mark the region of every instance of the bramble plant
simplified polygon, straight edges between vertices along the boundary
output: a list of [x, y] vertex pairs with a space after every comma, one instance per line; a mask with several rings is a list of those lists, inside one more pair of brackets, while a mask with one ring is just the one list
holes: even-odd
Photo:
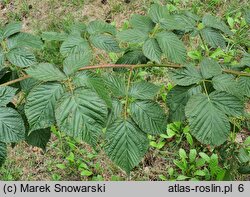
[[[154, 3], [146, 16], [138, 15], [133, 15], [129, 23], [129, 28], [119, 31], [112, 25], [98, 20], [91, 22], [87, 25], [80, 23], [73, 25], [70, 32], [43, 32], [40, 38], [36, 36], [21, 32], [21, 23], [10, 23], [0, 30], [0, 166], [7, 157], [7, 144], [14, 143], [24, 140], [29, 144], [45, 149], [51, 135], [51, 126], [55, 126], [61, 131], [72, 137], [79, 139], [92, 145], [96, 150], [99, 146], [99, 141], [104, 139], [105, 143], [104, 149], [109, 158], [129, 174], [132, 169], [139, 164], [149, 147], [148, 135], [152, 136], [166, 133], [167, 123], [188, 121], [191, 135], [201, 143], [212, 146], [220, 146], [228, 140], [236, 119], [243, 123], [249, 121], [244, 111], [244, 104], [250, 96], [249, 54], [245, 53], [243, 58], [238, 65], [225, 64], [210, 57], [211, 52], [217, 49], [226, 49], [230, 43], [230, 38], [234, 34], [223, 21], [211, 15], [207, 14], [201, 18], [188, 11], [177, 11], [171, 14], [166, 7]], [[153, 67], [168, 68], [168, 73], [175, 86], [170, 91], [167, 95], [168, 116], [160, 104], [154, 99], [161, 88], [147, 81], [134, 81], [133, 74], [136, 69], [143, 69]], [[60, 52], [64, 59], [62, 65], [54, 65], [50, 63], [38, 62], [35, 56], [38, 50], [43, 50], [43, 44], [51, 41], [61, 43]], [[203, 49], [199, 59], [188, 60], [184, 38], [193, 41], [189, 38], [196, 38]], [[117, 54], [119, 58], [115, 64], [109, 64], [95, 65], [96, 61], [93, 55], [96, 49]], [[100, 72], [101, 69], [113, 68], [114, 72]], [[249, 26], [249, 16], [246, 20]], [[127, 76], [126, 69], [129, 71]]]

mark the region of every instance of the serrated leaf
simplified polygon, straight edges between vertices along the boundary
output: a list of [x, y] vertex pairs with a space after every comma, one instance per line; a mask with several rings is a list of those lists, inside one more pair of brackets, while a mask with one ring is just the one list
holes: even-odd
[[226, 92], [217, 91], [213, 91], [209, 96], [215, 107], [222, 111], [226, 114], [232, 116], [239, 116], [243, 115], [244, 107], [244, 105], [242, 101], [237, 97], [230, 94]]
[[9, 51], [6, 56], [8, 60], [9, 61], [14, 65], [20, 67], [28, 67], [35, 64], [36, 63], [36, 59], [34, 54], [28, 50], [24, 48], [15, 48], [11, 50], [10, 49], [10, 53]]
[[233, 34], [225, 23], [219, 19], [209, 14], [207, 14], [203, 17], [202, 22], [205, 26], [217, 29], [221, 31], [226, 34], [231, 35]]
[[250, 25], [250, 9], [246, 10], [245, 9], [244, 17], [248, 25]]
[[74, 24], [71, 26], [71, 34], [74, 35], [80, 35], [80, 37], [82, 33], [85, 32], [86, 32], [87, 26], [83, 23], [78, 22]]
[[105, 22], [98, 20], [90, 22], [87, 28], [88, 33], [91, 34], [99, 34], [108, 33], [114, 35], [116, 34], [116, 28], [113, 26]]
[[250, 67], [250, 54], [247, 53], [246, 52], [240, 62], [240, 66], [245, 66]]
[[131, 17], [130, 21], [130, 25], [131, 23], [132, 28], [140, 30], [145, 32], [149, 32], [153, 29], [155, 25], [151, 19], [149, 18], [151, 17], [135, 14]]
[[35, 87], [29, 94], [27, 98], [27, 101], [25, 105], [25, 113], [29, 122], [30, 130], [31, 131], [47, 128], [54, 124], [55, 122], [55, 115], [54, 113], [56, 101], [62, 96], [64, 90], [63, 89], [62, 85], [58, 83], [45, 83]]
[[160, 47], [157, 41], [155, 40], [157, 39], [150, 39], [152, 38], [149, 39], [144, 43], [143, 48], [143, 52], [146, 57], [152, 61], [156, 61], [154, 62], [159, 63], [161, 62], [161, 58], [162, 52]]
[[7, 41], [8, 48], [10, 49], [20, 47], [28, 47], [36, 49], [42, 49], [43, 45], [43, 43], [40, 38], [31, 34], [27, 33], [25, 33], [21, 32], [21, 33], [11, 36]]
[[74, 74], [76, 72], [81, 68], [85, 66], [90, 65], [90, 64], [92, 57], [92, 52], [90, 51], [86, 51], [84, 52], [80, 52], [69, 55], [67, 58], [66, 57], [63, 63], [63, 69], [65, 73], [65, 74], [70, 75]]
[[169, 61], [171, 61], [177, 63], [183, 63], [187, 60], [186, 59], [187, 56], [185, 47], [183, 43], [174, 33], [170, 32], [163, 31], [157, 34], [156, 33], [156, 38], [160, 47], [162, 51]]
[[136, 101], [134, 102], [130, 105], [131, 115], [132, 118], [141, 129], [143, 132], [154, 135], [163, 133], [166, 129], [167, 125], [167, 119], [163, 109], [161, 108], [159, 104], [153, 101], [146, 100], [144, 101]]
[[168, 10], [166, 6], [162, 6], [158, 4], [155, 4], [151, 5], [149, 12], [149, 15], [153, 22], [158, 23], [159, 23], [161, 19], [167, 17], [169, 14]]
[[197, 22], [200, 21], [200, 17], [192, 12], [187, 10], [183, 10], [183, 14], [189, 18]]
[[12, 87], [6, 86], [4, 87], [0, 87], [0, 105], [1, 107], [5, 106], [10, 102], [11, 102], [14, 97], [16, 93], [17, 89]]
[[33, 78], [42, 81], [58, 81], [65, 80], [66, 78], [66, 76], [59, 68], [52, 64], [46, 63], [40, 63], [40, 64], [33, 66], [32, 66], [27, 69], [26, 70], [27, 74], [31, 76]]
[[44, 150], [44, 151], [46, 150], [46, 146], [50, 139], [51, 135], [51, 133], [50, 128], [46, 128], [48, 129], [42, 129], [33, 131], [29, 134], [26, 134], [26, 139], [25, 139], [28, 144], [34, 146], [38, 147]]
[[219, 91], [224, 91], [229, 93], [237, 97], [241, 98], [243, 94], [243, 91], [239, 84], [235, 79], [233, 75], [225, 74], [221, 74], [223, 75], [219, 75], [213, 78], [212, 81], [214, 89], [218, 90]]
[[3, 39], [15, 34], [21, 31], [22, 27], [22, 23], [20, 22], [11, 22], [13, 23], [9, 23], [8, 26], [7, 24], [3, 30]]
[[0, 169], [1, 167], [4, 163], [7, 157], [7, 147], [6, 143], [2, 142], [0, 142]]
[[186, 87], [180, 86], [175, 86], [175, 87], [171, 89], [167, 96], [167, 104], [170, 109], [169, 119], [173, 122], [182, 121], [186, 120], [185, 119], [185, 107], [188, 101], [191, 96], [202, 92], [202, 90], [201, 86], [193, 87], [195, 86], [184, 86]]
[[219, 32], [212, 28], [205, 28], [201, 30], [201, 34], [202, 36], [205, 40], [211, 47], [215, 48], [219, 47], [224, 48], [226, 47], [226, 43], [223, 37], [220, 32]]
[[108, 92], [105, 86], [105, 81], [100, 77], [95, 74], [95, 73], [86, 71], [88, 72], [78, 72], [73, 79], [74, 84], [76, 84], [76, 86], [80, 87], [84, 86], [89, 88], [96, 92], [99, 96], [99, 97], [103, 99], [109, 108], [113, 107], [112, 106], [112, 102]]
[[22, 80], [20, 83], [22, 90], [25, 94], [28, 94], [31, 90], [33, 88], [40, 83], [39, 82], [39, 81], [32, 78], [27, 78], [29, 79]]
[[201, 72], [202, 76], [206, 79], [222, 74], [222, 70], [221, 67], [215, 60], [207, 58], [204, 58], [201, 63], [200, 68], [201, 66]]
[[56, 116], [57, 124], [60, 130], [64, 132], [70, 136], [77, 138], [86, 142], [92, 145], [96, 145], [99, 136], [104, 126], [107, 116], [107, 108], [105, 102], [99, 98], [97, 94], [88, 89], [78, 88], [72, 93], [65, 93], [61, 99], [57, 103], [56, 111], [55, 112]]
[[250, 77], [246, 77], [242, 76], [239, 78], [239, 84], [244, 93], [245, 96], [250, 97]]
[[193, 65], [191, 64], [187, 64], [189, 65], [186, 65], [182, 68], [174, 70], [173, 69], [170, 73], [170, 77], [173, 81], [175, 84], [183, 86], [188, 86], [194, 84], [199, 83], [203, 78], [201, 74], [197, 68]]
[[125, 30], [118, 33], [117, 36], [118, 39], [124, 42], [133, 43], [141, 43], [145, 41], [148, 37], [149, 36], [147, 32], [144, 32], [140, 30], [136, 29], [127, 29], [129, 30]]
[[240, 168], [238, 170], [239, 173], [244, 174], [250, 174], [250, 166], [240, 166]]
[[79, 36], [69, 36], [62, 44], [60, 48], [60, 53], [64, 56], [66, 57], [73, 54], [79, 53], [83, 52], [82, 53], [90, 51], [90, 48], [88, 43], [87, 40], [84, 39]]
[[112, 75], [108, 75], [105, 80], [108, 87], [116, 97], [124, 97], [126, 94], [126, 85], [124, 80], [117, 76]]
[[113, 52], [117, 53], [121, 52], [121, 50], [118, 43], [112, 36], [108, 35], [92, 35], [91, 37], [90, 35], [90, 40], [93, 45], [97, 48], [104, 50], [107, 52]]
[[112, 107], [110, 112], [109, 113], [107, 124], [108, 125], [112, 124], [115, 120], [120, 119], [124, 118], [123, 117], [123, 105], [120, 100], [116, 99], [113, 99], [112, 102]]
[[190, 127], [191, 132], [197, 140], [204, 144], [208, 144], [214, 146], [220, 145], [227, 140], [230, 132], [230, 126], [229, 121], [226, 115], [216, 107], [210, 99], [206, 95], [200, 94], [192, 96], [189, 100], [185, 109], [185, 113], [188, 119]]
[[2, 68], [3, 68], [5, 60], [5, 55], [1, 47], [0, 45], [0, 72]]
[[140, 163], [148, 148], [148, 144], [147, 136], [129, 119], [125, 120], [117, 120], [107, 128], [106, 137], [105, 151], [110, 159], [120, 167], [128, 173], [136, 166]]
[[3, 31], [0, 27], [0, 42], [2, 42], [3, 38]]
[[148, 60], [147, 59], [144, 55], [142, 51], [143, 50], [137, 49], [129, 49], [129, 50], [125, 52], [125, 53], [122, 57], [117, 60], [116, 64], [143, 64], [147, 63]]
[[8, 67], [4, 67], [1, 69], [0, 67], [0, 77], [1, 83], [5, 82], [6, 80], [7, 75], [10, 75], [10, 69]]
[[59, 32], [43, 32], [41, 36], [43, 40], [50, 41], [63, 41], [67, 39], [68, 38], [68, 34], [61, 32], [57, 33]]
[[133, 84], [129, 91], [129, 95], [132, 97], [136, 99], [140, 99], [144, 100], [149, 99], [153, 99], [159, 91], [160, 89], [160, 87], [148, 82], [142, 81]]
[[191, 19], [191, 18], [184, 15], [174, 14], [176, 15], [169, 15], [164, 18], [160, 20], [160, 24], [163, 29], [171, 31], [174, 30], [178, 30], [182, 31], [187, 32], [194, 30], [195, 28], [196, 23], [195, 20]]
[[239, 152], [237, 156], [239, 159], [241, 163], [245, 163], [250, 161], [250, 156], [249, 152], [245, 149], [244, 148], [240, 148]]
[[17, 142], [23, 140], [25, 137], [25, 128], [23, 120], [20, 114], [15, 110], [11, 108], [1, 107], [0, 108], [0, 112], [1, 110], [0, 117], [0, 141], [3, 142], [8, 143]]

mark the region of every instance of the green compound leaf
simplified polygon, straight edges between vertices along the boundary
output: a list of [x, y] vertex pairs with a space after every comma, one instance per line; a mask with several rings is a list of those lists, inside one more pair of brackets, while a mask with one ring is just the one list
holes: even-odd
[[40, 38], [31, 34], [21, 32], [21, 33], [15, 35], [10, 37], [7, 41], [8, 48], [11, 49], [19, 47], [27, 47], [37, 49], [42, 49], [43, 47], [43, 43]]
[[159, 91], [160, 89], [160, 87], [148, 82], [143, 81], [141, 82], [134, 83], [129, 91], [129, 95], [132, 97], [136, 99], [140, 99], [144, 100], [149, 99], [153, 99]]
[[243, 115], [244, 107], [244, 105], [242, 101], [237, 97], [230, 94], [226, 92], [217, 91], [213, 91], [209, 96], [215, 107], [216, 107], [223, 112], [228, 115], [233, 116], [239, 116]]
[[20, 114], [15, 110], [11, 108], [1, 107], [0, 108], [0, 112], [1, 110], [0, 117], [0, 141], [3, 142], [8, 143], [17, 142], [25, 139], [25, 128], [23, 120]]
[[208, 96], [202, 94], [198, 94], [191, 97], [187, 104], [185, 111], [187, 117], [189, 122], [191, 132], [201, 143], [216, 146], [220, 145], [226, 141], [229, 135], [230, 131], [230, 124], [227, 116], [220, 110], [215, 106], [213, 101], [210, 100]]
[[113, 162], [124, 170], [128, 173], [136, 166], [140, 163], [148, 148], [149, 143], [146, 134], [141, 131], [133, 122], [130, 118], [126, 120], [117, 120], [108, 127], [106, 133], [106, 138], [105, 151], [108, 156]]
[[50, 139], [51, 135], [51, 133], [50, 128], [46, 128], [48, 129], [42, 129], [33, 131], [29, 134], [26, 134], [26, 138], [25, 139], [28, 144], [34, 146], [38, 147], [44, 150], [44, 151], [46, 150], [46, 146]]
[[16, 93], [17, 89], [12, 87], [7, 86], [5, 87], [0, 87], [0, 107], [4, 107], [5, 106], [10, 102], [11, 102], [14, 97]]
[[47, 63], [40, 63], [40, 64], [30, 67], [27, 69], [26, 70], [27, 74], [31, 76], [33, 78], [37, 80], [44, 81], [59, 81], [64, 80], [66, 79], [66, 75], [62, 72], [61, 71], [59, 68], [54, 65]]
[[92, 35], [90, 38], [91, 43], [97, 48], [104, 50], [107, 52], [114, 52], [116, 53], [121, 52], [121, 48], [120, 50], [119, 44], [112, 36], [108, 35]]
[[6, 56], [9, 62], [16, 66], [21, 67], [28, 67], [35, 64], [36, 63], [36, 59], [34, 54], [28, 50], [24, 48], [15, 48], [11, 50], [10, 51]]
[[226, 74], [222, 74], [213, 78], [212, 81], [214, 89], [218, 90], [219, 91], [224, 91], [229, 93], [237, 97], [242, 98], [243, 94], [243, 91], [239, 83], [236, 81], [234, 76], [232, 75]]
[[6, 143], [2, 142], [0, 142], [0, 169], [1, 167], [4, 163], [7, 157], [7, 147]]
[[144, 32], [140, 30], [136, 29], [127, 29], [129, 30], [125, 30], [118, 33], [117, 36], [118, 39], [124, 42], [133, 43], [141, 43], [145, 41], [148, 37], [149, 36], [147, 32]]
[[166, 129], [167, 125], [167, 119], [163, 109], [161, 108], [159, 104], [153, 101], [136, 101], [131, 104], [130, 108], [131, 112], [131, 116], [132, 118], [141, 129], [143, 131], [148, 134], [150, 134], [154, 135], [163, 133]]
[[202, 92], [202, 90], [201, 86], [178, 86], [178, 85], [171, 89], [167, 96], [167, 104], [169, 108], [169, 119], [173, 122], [180, 122], [185, 120], [185, 107], [188, 101], [191, 96]]
[[150, 18], [151, 17], [135, 14], [131, 17], [130, 21], [130, 25], [131, 23], [132, 28], [140, 30], [144, 32], [148, 32], [152, 31], [155, 25], [153, 22]]
[[194, 84], [199, 83], [203, 78], [201, 74], [197, 68], [193, 65], [191, 64], [187, 64], [189, 65], [185, 65], [185, 67], [171, 71], [170, 73], [170, 77], [174, 82], [175, 84], [183, 86], [188, 86]]
[[21, 31], [22, 27], [22, 23], [20, 22], [14, 22], [10, 23], [4, 27], [6, 28], [3, 29], [3, 31], [2, 36], [3, 34], [3, 39], [15, 34]]
[[57, 123], [60, 130], [64, 132], [70, 136], [77, 138], [86, 142], [94, 146], [97, 144], [98, 138], [106, 122], [107, 116], [107, 107], [105, 103], [96, 93], [91, 91], [92, 90], [82, 88], [78, 88], [72, 93], [65, 93], [64, 95], [57, 103], [56, 111], [55, 111]]
[[88, 43], [87, 40], [84, 39], [79, 36], [69, 36], [62, 44], [60, 48], [60, 51], [62, 55], [66, 57], [73, 54], [82, 53], [90, 51], [90, 48]]
[[93, 35], [94, 34], [99, 34], [108, 33], [114, 35], [116, 34], [116, 28], [113, 26], [105, 22], [98, 20], [90, 22], [87, 28], [88, 33]]
[[166, 57], [171, 61], [175, 63], [183, 63], [187, 60], [186, 59], [187, 56], [185, 47], [183, 43], [174, 33], [170, 32], [162, 31], [156, 35], [156, 38], [161, 49]]
[[63, 89], [62, 85], [58, 83], [44, 83], [32, 89], [27, 98], [27, 101], [25, 107], [25, 113], [29, 122], [30, 130], [31, 131], [47, 128], [51, 126], [55, 123], [55, 116], [54, 111], [56, 102], [62, 95], [64, 90]]
[[143, 48], [143, 52], [146, 57], [152, 61], [156, 61], [154, 62], [159, 63], [161, 62], [161, 60], [162, 51], [156, 39], [153, 39], [151, 38], [149, 39], [144, 43]]
[[112, 106], [112, 103], [111, 98], [107, 89], [105, 86], [105, 81], [100, 77], [96, 74], [92, 72], [87, 71], [85, 72], [78, 72], [73, 79], [74, 84], [78, 87], [87, 87], [91, 89], [96, 92], [99, 96], [99, 97], [103, 99], [109, 108], [113, 107]]
[[219, 19], [211, 15], [207, 14], [203, 17], [202, 22], [205, 26], [214, 28], [219, 30], [226, 34], [231, 35], [233, 34], [225, 23]]
[[216, 31], [215, 29], [211, 28], [207, 27], [209, 28], [205, 28], [201, 30], [201, 34], [202, 36], [205, 40], [212, 48], [216, 48], [219, 47], [224, 48], [226, 47], [226, 43], [223, 37], [220, 32]]
[[166, 18], [169, 14], [168, 8], [166, 6], [162, 6], [158, 4], [154, 4], [150, 7], [149, 14], [150, 17], [154, 23], [160, 23], [161, 19]]
[[220, 65], [214, 60], [208, 58], [204, 58], [202, 61], [200, 67], [201, 65], [201, 70], [202, 76], [206, 79], [211, 78], [218, 75], [222, 74], [222, 70]]

